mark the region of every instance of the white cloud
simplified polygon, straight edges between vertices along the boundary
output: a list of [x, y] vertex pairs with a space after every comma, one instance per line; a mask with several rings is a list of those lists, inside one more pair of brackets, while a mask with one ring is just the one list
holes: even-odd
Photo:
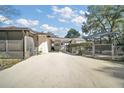
[[48, 18], [54, 18], [56, 16], [51, 15], [47, 15]]
[[66, 7], [60, 8], [56, 6], [52, 6], [53, 14], [58, 16], [55, 17], [57, 18], [59, 22], [68, 23], [70, 22], [76, 24], [76, 25], [80, 25], [84, 22], [86, 22], [87, 18], [86, 19], [85, 13], [89, 14], [89, 12], [81, 10], [75, 10], [69, 7]]
[[2, 23], [4, 23], [4, 24], [8, 25], [13, 24], [13, 20], [8, 20]]
[[0, 22], [2, 22], [4, 24], [9, 25], [13, 23], [13, 20], [11, 20], [8, 18], [2, 15], [0, 15]]
[[71, 22], [76, 24], [79, 25], [80, 25], [84, 22], [86, 22], [87, 18], [83, 16], [79, 16], [75, 17], [75, 18], [71, 20]]
[[89, 13], [90, 12], [81, 10], [78, 12], [82, 15], [89, 14]]
[[70, 29], [67, 28], [59, 27], [52, 26], [47, 24], [43, 24], [43, 26], [42, 24], [40, 28], [45, 32], [51, 32], [55, 34], [56, 35], [61, 36], [59, 37], [63, 37], [68, 33], [66, 32]]
[[3, 22], [9, 20], [8, 18], [2, 15], [0, 15], [0, 22]]
[[56, 6], [52, 6], [52, 11], [53, 9], [54, 14], [58, 14], [63, 18], [72, 18], [70, 17], [75, 16], [75, 14], [73, 10], [69, 7], [59, 8]]
[[58, 19], [59, 23], [60, 22], [66, 23], [67, 21], [64, 19]]
[[39, 13], [42, 13], [42, 10], [41, 9], [37, 9], [35, 10]]
[[51, 32], [58, 31], [58, 28], [57, 28], [53, 26], [51, 26], [47, 24], [43, 24], [41, 27], [43, 30], [47, 32], [48, 31], [49, 32], [50, 31]]
[[39, 25], [39, 21], [37, 20], [33, 20], [21, 18], [22, 19], [17, 19], [16, 22], [17, 24], [22, 26], [29, 27], [35, 26]]
[[35, 31], [36, 31], [38, 30], [34, 27], [30, 28]]
[[55, 12], [59, 12], [59, 10], [57, 6], [52, 6], [52, 10]]

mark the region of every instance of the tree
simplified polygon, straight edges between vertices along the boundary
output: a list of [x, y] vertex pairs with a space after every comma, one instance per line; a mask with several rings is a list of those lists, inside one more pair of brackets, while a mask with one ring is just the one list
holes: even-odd
[[66, 36], [64, 37], [67, 38], [76, 38], [80, 36], [80, 33], [74, 29], [72, 27], [68, 32]]
[[[115, 5], [107, 6], [101, 5], [103, 6], [89, 6], [88, 9], [89, 15], [85, 15], [87, 16], [87, 21], [82, 27], [82, 31], [83, 33], [90, 32], [92, 34], [102, 32], [109, 32], [120, 31], [122, 32], [124, 27], [122, 26], [124, 23], [124, 6]], [[111, 38], [112, 37], [108, 36], [109, 38], [109, 42], [111, 42]], [[87, 30], [86, 28], [87, 26]]]
[[14, 15], [14, 17], [20, 15], [20, 11], [16, 9], [12, 6], [8, 5], [0, 5], [0, 23], [7, 21], [13, 17]]
[[88, 15], [88, 24], [93, 25], [97, 25], [95, 26], [97, 30], [99, 27], [100, 30], [107, 31], [108, 29], [109, 28], [111, 32], [115, 29], [114, 28], [119, 21], [123, 21], [122, 20], [123, 17], [121, 13], [124, 12], [124, 7], [122, 6], [90, 6], [89, 5], [88, 10], [90, 13], [90, 15]]

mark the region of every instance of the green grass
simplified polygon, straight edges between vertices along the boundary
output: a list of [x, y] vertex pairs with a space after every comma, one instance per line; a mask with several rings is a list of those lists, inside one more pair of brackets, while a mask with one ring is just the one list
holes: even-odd
[[20, 62], [20, 59], [0, 59], [0, 70], [5, 70], [3, 69], [9, 68], [16, 64]]

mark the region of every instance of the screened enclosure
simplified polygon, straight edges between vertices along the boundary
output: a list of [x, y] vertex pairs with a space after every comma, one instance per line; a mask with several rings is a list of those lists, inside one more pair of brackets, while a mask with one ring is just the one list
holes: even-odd
[[0, 57], [3, 58], [23, 58], [23, 33], [20, 31], [1, 31], [0, 34]]
[[[0, 27], [0, 58], [7, 59], [5, 58], [14, 59], [23, 59], [28, 58], [36, 54], [38, 54], [38, 52], [39, 42], [44, 40], [44, 38], [47, 36], [43, 33], [39, 33], [29, 28], [18, 27], [12, 26], [13, 27], [9, 26], [11, 27]], [[38, 36], [41, 35], [45, 36], [45, 37], [44, 37], [39, 40]], [[49, 40], [45, 39], [46, 42]]]
[[[90, 39], [88, 40], [93, 42], [92, 45], [92, 50], [91, 48], [92, 53], [91, 56], [96, 57], [97, 59], [97, 57], [101, 58], [114, 59], [112, 60], [118, 59], [122, 59], [123, 61], [124, 57], [124, 44], [120, 42], [119, 37], [120, 39], [120, 33], [114, 32], [108, 32], [104, 33], [99, 33], [95, 35], [88, 36], [87, 39]], [[87, 51], [86, 49], [85, 51]]]

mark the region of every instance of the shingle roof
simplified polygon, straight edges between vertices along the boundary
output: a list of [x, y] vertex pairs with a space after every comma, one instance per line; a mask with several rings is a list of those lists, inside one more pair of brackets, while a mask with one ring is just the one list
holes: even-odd
[[30, 28], [26, 27], [20, 27], [12, 26], [8, 26], [6, 27], [0, 27], [0, 30], [8, 31], [11, 30], [20, 30], [21, 31], [22, 30], [29, 31], [35, 34], [43, 34], [48, 35], [46, 33], [40, 32], [35, 31]]
[[5, 27], [0, 27], [0, 30], [32, 30], [32, 29], [25, 27], [20, 27], [12, 26], [9, 26]]

